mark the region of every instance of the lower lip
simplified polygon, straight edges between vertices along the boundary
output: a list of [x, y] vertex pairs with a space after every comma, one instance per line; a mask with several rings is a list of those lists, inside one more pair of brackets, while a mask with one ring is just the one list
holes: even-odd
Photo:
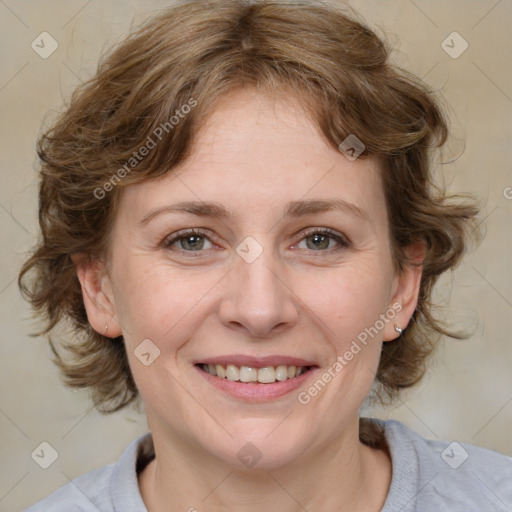
[[195, 365], [196, 370], [213, 386], [230, 395], [233, 397], [247, 401], [258, 402], [263, 402], [272, 400], [283, 396], [295, 390], [305, 383], [315, 372], [316, 368], [312, 368], [299, 376], [283, 381], [277, 381], [273, 383], [265, 384], [254, 382], [248, 383], [244, 383], [237, 381], [231, 381], [225, 378], [213, 376]]

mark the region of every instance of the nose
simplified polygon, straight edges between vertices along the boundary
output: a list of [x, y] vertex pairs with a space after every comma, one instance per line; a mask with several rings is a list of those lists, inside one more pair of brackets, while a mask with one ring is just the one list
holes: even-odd
[[299, 315], [297, 306], [298, 302], [284, 274], [282, 266], [272, 262], [271, 250], [266, 250], [252, 263], [247, 262], [237, 256], [233, 268], [226, 277], [225, 286], [219, 312], [221, 322], [230, 329], [238, 330], [247, 337], [256, 338], [266, 338], [289, 329], [298, 322]]

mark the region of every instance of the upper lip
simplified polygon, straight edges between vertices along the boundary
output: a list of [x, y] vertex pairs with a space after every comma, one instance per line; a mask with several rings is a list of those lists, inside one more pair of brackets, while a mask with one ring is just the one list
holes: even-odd
[[228, 355], [209, 357], [199, 360], [194, 361], [194, 364], [203, 364], [222, 365], [233, 364], [237, 366], [243, 366], [255, 368], [261, 368], [271, 366], [276, 367], [281, 365], [290, 366], [317, 366], [314, 362], [300, 358], [281, 355], [277, 355], [260, 357], [238, 354]]

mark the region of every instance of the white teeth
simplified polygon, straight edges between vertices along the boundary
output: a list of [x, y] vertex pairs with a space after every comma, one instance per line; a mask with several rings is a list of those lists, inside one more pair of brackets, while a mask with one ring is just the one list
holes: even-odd
[[276, 373], [274, 368], [272, 367], [265, 367], [258, 370], [258, 382], [263, 383], [271, 383], [276, 381]]
[[239, 380], [242, 382], [254, 382], [258, 381], [258, 371], [257, 369], [245, 366], [241, 366], [243, 367], [240, 367], [240, 376]]
[[277, 367], [275, 372], [276, 380], [280, 381], [284, 381], [287, 380], [288, 376], [288, 370], [286, 366], [285, 365], [281, 365]]
[[226, 368], [226, 378], [229, 380], [234, 381], [238, 381], [239, 379], [239, 368], [234, 365], [230, 364], [228, 364]]
[[274, 367], [269, 366], [260, 369], [244, 366], [239, 367], [232, 364], [224, 365], [202, 364], [203, 370], [211, 375], [227, 379], [231, 381], [238, 381], [246, 383], [256, 382], [263, 383], [273, 383], [277, 381], [284, 381], [299, 376], [306, 371], [306, 367], [301, 367], [281, 365]]

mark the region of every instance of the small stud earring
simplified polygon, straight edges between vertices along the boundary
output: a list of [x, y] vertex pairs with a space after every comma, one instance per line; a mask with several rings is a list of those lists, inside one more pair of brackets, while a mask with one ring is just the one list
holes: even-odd
[[396, 324], [394, 326], [396, 332], [397, 332], [401, 335], [403, 333], [403, 329], [401, 328]]
[[108, 325], [105, 326], [104, 336], [108, 335], [107, 334], [108, 329]]

